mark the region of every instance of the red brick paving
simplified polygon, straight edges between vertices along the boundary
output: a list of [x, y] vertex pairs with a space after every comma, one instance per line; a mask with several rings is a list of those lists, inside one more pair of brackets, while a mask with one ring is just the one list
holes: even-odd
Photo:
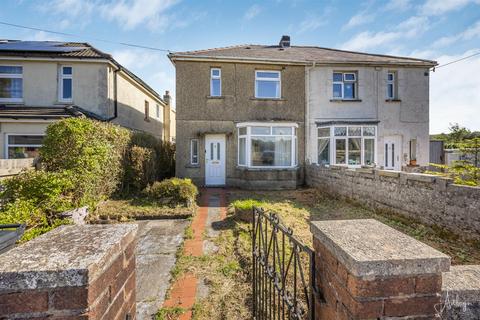
[[[191, 225], [193, 233], [193, 238], [185, 240], [184, 248], [185, 254], [198, 257], [203, 255], [203, 235], [206, 228], [206, 224], [208, 216], [209, 202], [211, 196], [216, 194], [219, 198], [220, 221], [221, 220], [225, 219], [227, 210], [226, 205], [226, 193], [224, 189], [201, 189], [200, 205], [194, 217]], [[164, 303], [163, 307], [179, 307], [188, 310], [177, 319], [181, 320], [190, 320], [192, 316], [192, 308], [195, 302], [196, 293], [198, 280], [194, 274], [188, 273], [177, 280], [172, 286], [170, 292], [170, 297]]]

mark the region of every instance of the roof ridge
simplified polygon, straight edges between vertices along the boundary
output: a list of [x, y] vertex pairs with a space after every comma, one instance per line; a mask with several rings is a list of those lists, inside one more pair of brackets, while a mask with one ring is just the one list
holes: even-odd
[[238, 44], [240, 45], [235, 45], [220, 47], [211, 48], [199, 50], [181, 51], [172, 52], [169, 54], [184, 54], [193, 53], [206, 52], [225, 49], [230, 49], [243, 47], [248, 46], [262, 46], [264, 45], [252, 44]]
[[314, 48], [332, 51], [343, 52], [349, 53], [366, 55], [382, 57], [387, 57], [405, 59], [420, 61], [422, 61], [435, 62], [435, 61], [427, 59], [423, 59], [405, 56], [400, 56], [384, 54], [371, 53], [359, 51], [346, 50], [342, 49], [331, 48], [318, 46], [291, 46], [293, 47]]

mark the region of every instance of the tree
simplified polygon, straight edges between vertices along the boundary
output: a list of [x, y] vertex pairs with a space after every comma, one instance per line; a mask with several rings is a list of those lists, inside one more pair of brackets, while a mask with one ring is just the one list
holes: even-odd
[[449, 132], [450, 130], [449, 136], [449, 140], [456, 143], [462, 141], [471, 134], [471, 131], [465, 127], [460, 126], [458, 123], [450, 123]]

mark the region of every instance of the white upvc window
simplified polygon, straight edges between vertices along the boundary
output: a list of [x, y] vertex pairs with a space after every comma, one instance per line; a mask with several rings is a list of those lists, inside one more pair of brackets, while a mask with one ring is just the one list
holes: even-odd
[[159, 119], [160, 119], [160, 105], [158, 104], [156, 104], [156, 118]]
[[339, 125], [335, 126], [317, 127], [317, 164], [326, 165], [334, 164], [337, 165], [344, 165], [354, 167], [358, 167], [362, 165], [374, 165], [376, 161], [376, 126], [366, 125]]
[[387, 99], [395, 99], [396, 97], [396, 73], [394, 72], [388, 72], [387, 75], [387, 90], [386, 95], [387, 93]]
[[238, 129], [238, 165], [253, 168], [291, 168], [297, 166], [297, 129], [298, 125], [294, 123], [280, 123], [276, 124], [264, 123], [245, 123], [237, 125]]
[[72, 102], [73, 100], [73, 67], [69, 66], [60, 66], [59, 73], [59, 101], [62, 102]]
[[37, 157], [39, 154], [39, 150], [43, 143], [44, 134], [6, 134], [5, 139], [5, 158], [8, 159], [33, 158]]
[[255, 73], [255, 98], [276, 99], [281, 99], [281, 72], [279, 71], [266, 70], [266, 71], [257, 70]]
[[190, 142], [190, 164], [194, 165], [198, 165], [199, 163], [199, 140], [197, 139], [191, 139]]
[[346, 100], [350, 100], [357, 99], [357, 72], [333, 72], [333, 87], [332, 85], [333, 92], [333, 99]]
[[0, 102], [11, 103], [21, 103], [23, 100], [23, 66], [7, 65], [0, 65]]
[[210, 73], [211, 73], [210, 86], [210, 96], [215, 97], [220, 97], [222, 93], [220, 92], [222, 91], [221, 86], [221, 69], [219, 68], [211, 68]]

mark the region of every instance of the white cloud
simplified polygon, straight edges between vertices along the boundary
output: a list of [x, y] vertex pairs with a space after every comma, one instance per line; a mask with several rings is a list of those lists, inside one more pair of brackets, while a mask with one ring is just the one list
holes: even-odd
[[375, 14], [371, 13], [372, 14], [367, 13], [367, 11], [362, 11], [351, 17], [348, 22], [344, 25], [342, 29], [348, 29], [362, 25], [369, 23], [373, 21], [375, 17]]
[[469, 4], [472, 3], [480, 4], [480, 0], [427, 0], [420, 8], [420, 13], [423, 15], [441, 15], [453, 11], [459, 10]]
[[[480, 130], [480, 117], [478, 116], [480, 103], [480, 83], [478, 80], [478, 74], [480, 74], [480, 56], [477, 56], [439, 69], [431, 73], [430, 90], [430, 132], [435, 133], [446, 131], [450, 122], [456, 122], [473, 130]], [[456, 56], [443, 55], [435, 59], [441, 64], [450, 62], [470, 55], [480, 51], [480, 47]]]
[[384, 9], [386, 10], [393, 11], [404, 11], [410, 8], [411, 6], [411, 0], [391, 0], [385, 5]]
[[412, 39], [424, 33], [430, 26], [428, 17], [414, 16], [402, 22], [395, 28], [390, 31], [383, 31], [377, 32], [365, 31], [357, 34], [341, 45], [341, 48], [346, 50], [363, 51], [393, 44], [403, 39]]
[[144, 49], [120, 49], [122, 50], [113, 51], [112, 56], [121, 64], [136, 74], [161, 95], [168, 89], [173, 94], [175, 91], [175, 72], [174, 68], [164, 53], [161, 53]]
[[436, 47], [441, 47], [448, 46], [456, 42], [461, 41], [465, 41], [470, 40], [474, 38], [480, 37], [480, 21], [477, 21], [477, 22], [462, 32], [459, 33], [455, 35], [443, 37], [438, 40], [434, 42], [433, 46]]
[[244, 15], [244, 19], [246, 20], [250, 20], [254, 18], [260, 14], [262, 10], [262, 9], [258, 4], [254, 4], [248, 8]]
[[170, 16], [164, 13], [169, 9], [180, 1], [178, 0], [123, 0], [116, 2], [112, 2], [105, 4], [99, 6], [101, 12], [107, 19], [115, 21], [126, 29], [132, 29], [141, 24], [145, 24], [152, 29], [160, 29], [160, 31], [166, 28], [170, 21]]
[[179, 12], [171, 12], [171, 9], [182, 0], [94, 0], [93, 0], [52, 0], [37, 7], [44, 13], [53, 13], [62, 17], [60, 24], [60, 28], [66, 28], [73, 25], [78, 26], [83, 26], [89, 23], [93, 17], [100, 18], [116, 22], [123, 29], [130, 30], [140, 26], [145, 26], [151, 30], [162, 32], [168, 29], [181, 28], [189, 25], [203, 16], [203, 13], [193, 12], [189, 12], [180, 16]]

